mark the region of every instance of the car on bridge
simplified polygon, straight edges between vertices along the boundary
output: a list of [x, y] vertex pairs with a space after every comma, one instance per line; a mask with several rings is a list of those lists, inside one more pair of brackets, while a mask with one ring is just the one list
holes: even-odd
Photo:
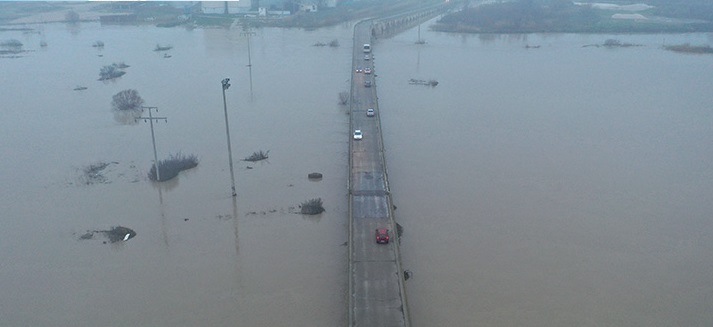
[[372, 73], [372, 69], [368, 67], [367, 66], [364, 70], [365, 75], [366, 74], [370, 74]]
[[368, 80], [364, 81], [364, 86], [367, 87], [371, 87], [372, 85], [372, 84], [371, 80]]
[[357, 73], [361, 73], [363, 70], [361, 66], [357, 66], [355, 69], [356, 74]]
[[361, 140], [363, 138], [363, 134], [361, 130], [359, 129], [358, 129], [354, 131], [353, 138], [355, 140]]
[[373, 108], [368, 108], [366, 112], [366, 116], [371, 117], [373, 117], [375, 114], [375, 112]]
[[376, 243], [381, 244], [388, 244], [389, 242], [389, 230], [384, 228], [377, 228], [375, 231], [375, 235]]

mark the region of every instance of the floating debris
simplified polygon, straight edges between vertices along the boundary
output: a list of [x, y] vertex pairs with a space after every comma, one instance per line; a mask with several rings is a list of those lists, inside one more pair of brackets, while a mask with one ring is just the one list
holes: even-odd
[[678, 52], [687, 53], [708, 54], [713, 53], [713, 49], [711, 46], [707, 45], [696, 46], [688, 43], [684, 43], [686, 44], [674, 45], [664, 46], [664, 49], [671, 51]]
[[106, 237], [110, 243], [123, 242], [127, 241], [137, 235], [135, 231], [129, 228], [121, 226], [117, 226], [107, 230], [100, 230], [88, 231], [80, 236], [78, 240], [88, 240], [93, 239], [96, 234]]
[[112, 164], [118, 164], [118, 162], [98, 162], [85, 166], [82, 170], [82, 174], [80, 178], [83, 184], [88, 185], [103, 183], [109, 183], [108, 179], [104, 176], [104, 170]]
[[173, 47], [169, 45], [163, 46], [162, 46], [159, 44], [157, 44], [155, 49], [153, 50], [156, 51], [167, 51], [172, 49]]
[[409, 84], [414, 85], [424, 85], [434, 87], [438, 85], [440, 83], [439, 82], [433, 79], [426, 81], [428, 80], [414, 79], [413, 78], [408, 80]]

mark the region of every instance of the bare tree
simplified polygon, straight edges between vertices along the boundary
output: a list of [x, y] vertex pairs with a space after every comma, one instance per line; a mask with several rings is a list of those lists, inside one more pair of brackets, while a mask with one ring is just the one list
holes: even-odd
[[114, 95], [111, 104], [113, 110], [120, 111], [141, 111], [141, 106], [144, 102], [144, 101], [135, 89], [127, 89], [120, 92]]
[[114, 117], [116, 121], [122, 124], [132, 124], [136, 123], [136, 119], [141, 116], [142, 111], [141, 107], [144, 101], [135, 89], [126, 89], [114, 95], [111, 104], [112, 110], [114, 113]]
[[75, 24], [79, 22], [80, 18], [79, 14], [73, 10], [69, 10], [65, 15], [65, 19], [68, 23]]

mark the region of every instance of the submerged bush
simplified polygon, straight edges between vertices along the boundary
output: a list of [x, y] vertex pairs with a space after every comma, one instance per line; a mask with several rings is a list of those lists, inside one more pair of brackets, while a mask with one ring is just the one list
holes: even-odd
[[169, 158], [164, 160], [159, 160], [158, 167], [159, 165], [160, 180], [157, 179], [156, 169], [155, 165], [152, 165], [148, 174], [148, 178], [152, 181], [158, 181], [160, 182], [169, 180], [177, 176], [181, 171], [193, 168], [197, 166], [199, 161], [195, 155], [184, 155], [179, 152], [179, 153], [169, 156]]
[[103, 66], [100, 70], [99, 76], [100, 75], [99, 81], [100, 80], [101, 81], [114, 79], [122, 76], [127, 73], [121, 69], [123, 68], [118, 65], [119, 64], [113, 63], [115, 64]]
[[320, 198], [316, 198], [303, 202], [300, 206], [301, 210], [300, 211], [301, 214], [314, 215], [319, 214], [325, 211], [325, 210], [322, 203], [322, 199]]
[[250, 156], [243, 159], [243, 161], [255, 162], [258, 161], [268, 159], [269, 150], [265, 152], [265, 151], [260, 150], [259, 152], [255, 152]]

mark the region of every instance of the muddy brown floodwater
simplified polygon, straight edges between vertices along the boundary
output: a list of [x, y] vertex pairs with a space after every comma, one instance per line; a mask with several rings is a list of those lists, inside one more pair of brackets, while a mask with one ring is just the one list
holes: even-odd
[[[346, 260], [346, 177], [348, 126], [347, 108], [338, 105], [338, 93], [349, 89], [351, 47], [311, 47], [317, 41], [351, 44], [352, 26], [346, 25], [313, 31], [264, 29], [251, 36], [252, 86], [248, 66], [247, 38], [238, 30], [212, 29], [191, 30], [127, 26], [103, 26], [83, 23], [76, 28], [60, 24], [36, 26], [39, 33], [1, 32], [0, 39], [19, 39], [27, 51], [19, 58], [0, 58], [0, 128], [3, 132], [0, 182], [2, 222], [0, 233], [0, 326], [278, 326], [282, 325], [337, 326], [345, 322]], [[159, 160], [177, 153], [197, 156], [200, 165], [159, 186], [146, 178], [154, 160], [149, 123], [123, 124], [116, 121], [110, 106], [113, 95], [125, 89], [136, 89], [148, 105], [160, 108], [154, 115], [168, 118], [153, 123]], [[226, 91], [237, 191], [235, 200], [231, 197], [221, 80], [230, 76], [232, 87]], [[97, 81], [101, 66], [125, 62], [126, 75], [111, 81]], [[301, 202], [320, 198], [326, 211], [313, 217], [297, 214]], [[108, 237], [119, 226], [135, 230], [135, 236], [112, 243]], [[269, 159], [253, 162], [240, 160], [260, 151], [269, 151]], [[171, 44], [170, 57], [152, 50], [159, 44]], [[311, 172], [323, 173], [322, 180], [308, 180]], [[92, 47], [98, 41], [105, 43], [103, 48]]]
[[[19, 58], [0, 58], [0, 168], [0, 220], [0, 326], [344, 326], [346, 317], [348, 116], [346, 108], [338, 105], [339, 93], [350, 89], [352, 24], [309, 31], [294, 29], [258, 28], [250, 39], [252, 73], [248, 68], [247, 38], [239, 30], [162, 28], [81, 23], [77, 28], [59, 24], [35, 26], [40, 33], [0, 32], [0, 39], [19, 39], [27, 51]], [[413, 326], [713, 326], [713, 220], [713, 115], [713, 57], [672, 53], [661, 49], [660, 44], [713, 42], [710, 34], [614, 36], [608, 35], [449, 35], [421, 29], [425, 45], [416, 45], [417, 29], [374, 43], [376, 82], [396, 219], [403, 228], [403, 267], [413, 273], [406, 284]], [[153, 156], [149, 123], [125, 125], [114, 120], [110, 105], [113, 94], [133, 88], [167, 120], [154, 123], [159, 160], [176, 153], [198, 156], [199, 165], [158, 186], [147, 179]], [[232, 85], [226, 94], [238, 195], [231, 197], [221, 80], [228, 76]], [[115, 243], [80, 239], [87, 231], [107, 231], [119, 225], [136, 231], [135, 237]], [[129, 65], [121, 79], [98, 82], [100, 67], [123, 62]], [[326, 211], [312, 217], [294, 213], [301, 203], [321, 197]], [[582, 47], [612, 38], [643, 46], [617, 49]], [[87, 183], [87, 169], [103, 162], [102, 177]], [[269, 149], [269, 159], [253, 163], [238, 160]], [[408, 84], [409, 79], [439, 81], [436, 87]], [[173, 46], [168, 52], [153, 52], [157, 44]], [[313, 47], [337, 39], [341, 47]], [[307, 179], [312, 172], [322, 173], [322, 179]]]

